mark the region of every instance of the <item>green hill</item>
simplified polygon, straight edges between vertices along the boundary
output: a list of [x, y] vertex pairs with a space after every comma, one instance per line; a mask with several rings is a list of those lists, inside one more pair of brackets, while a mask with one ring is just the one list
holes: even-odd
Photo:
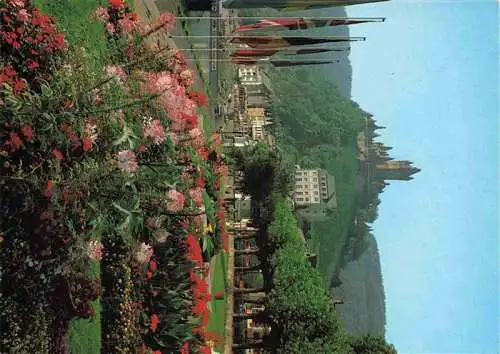
[[382, 284], [382, 276], [380, 264], [379, 254], [375, 237], [370, 237], [370, 246], [358, 260], [349, 263], [340, 273], [340, 278], [342, 285], [332, 290], [334, 294], [344, 299], [344, 304], [338, 307], [337, 311], [343, 321], [345, 329], [349, 333], [358, 335], [368, 333], [381, 335], [385, 335], [385, 296]]

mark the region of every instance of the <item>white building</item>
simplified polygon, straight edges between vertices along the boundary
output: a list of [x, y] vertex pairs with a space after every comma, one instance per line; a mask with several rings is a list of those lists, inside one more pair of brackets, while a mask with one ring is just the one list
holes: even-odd
[[319, 204], [328, 199], [328, 175], [324, 171], [317, 169], [302, 169], [298, 168], [295, 172], [294, 202], [296, 206], [305, 206], [313, 204]]

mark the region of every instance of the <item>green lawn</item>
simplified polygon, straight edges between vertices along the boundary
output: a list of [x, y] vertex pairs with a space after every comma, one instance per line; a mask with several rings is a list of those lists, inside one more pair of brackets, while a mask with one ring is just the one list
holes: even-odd
[[[94, 21], [90, 19], [96, 8], [102, 5], [100, 0], [36, 0], [35, 2], [42, 12], [49, 14], [56, 17], [58, 28], [64, 31], [67, 41], [73, 48], [85, 48], [89, 66], [96, 72], [101, 72], [104, 64], [109, 53], [102, 23]], [[101, 347], [101, 309], [100, 300], [92, 302], [96, 315], [94, 319], [80, 319], [71, 321], [69, 331], [70, 350], [72, 354], [93, 354], [100, 353]], [[100, 278], [100, 267], [99, 263], [94, 263], [89, 271], [92, 278]]]
[[[216, 255], [216, 260], [215, 269], [211, 279], [212, 292], [213, 298], [211, 303], [212, 309], [212, 314], [211, 314], [208, 326], [208, 331], [216, 333], [223, 339], [225, 332], [226, 302], [227, 294], [225, 290], [227, 269], [227, 253], [221, 252]], [[215, 295], [220, 291], [224, 292], [224, 299], [216, 299]], [[217, 345], [216, 351], [223, 352], [223, 342], [222, 345]]]

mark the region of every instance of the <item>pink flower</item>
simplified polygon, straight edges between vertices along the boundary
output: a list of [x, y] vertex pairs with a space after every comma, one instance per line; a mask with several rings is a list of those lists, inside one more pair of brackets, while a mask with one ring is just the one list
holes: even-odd
[[185, 114], [190, 115], [196, 115], [197, 107], [197, 103], [192, 100], [188, 99], [184, 99], [183, 104], [183, 106], [182, 110]]
[[130, 33], [134, 30], [134, 22], [127, 18], [123, 18], [125, 19], [120, 19], [118, 22], [119, 27], [121, 28], [123, 32], [127, 34]]
[[186, 70], [181, 71], [180, 76], [179, 74], [182, 84], [187, 87], [187, 86], [191, 86], [194, 80], [194, 75], [192, 71], [188, 69], [184, 69]]
[[106, 23], [105, 28], [109, 34], [114, 34], [116, 31], [115, 26], [111, 23], [107, 22], [109, 23]]
[[93, 144], [94, 144], [98, 137], [97, 130], [97, 126], [94, 121], [94, 119], [87, 119], [85, 122], [85, 137]]
[[11, 0], [11, 4], [17, 7], [21, 7], [21, 8], [25, 6], [25, 1], [23, 0]]
[[168, 135], [171, 140], [174, 144], [177, 144], [179, 141], [179, 136], [174, 132], [170, 132], [172, 133], [168, 133], [170, 134]]
[[18, 21], [22, 22], [26, 22], [30, 17], [31, 16], [26, 9], [22, 9], [18, 12], [17, 19]]
[[124, 150], [119, 152], [118, 157], [118, 166], [120, 170], [127, 173], [131, 173], [135, 171], [137, 169], [138, 165], [136, 158], [136, 156], [134, 152], [130, 150]]
[[197, 149], [202, 147], [204, 143], [205, 138], [203, 132], [198, 128], [194, 128], [189, 131], [189, 135], [191, 138], [191, 145], [195, 148]]
[[219, 164], [215, 166], [215, 173], [220, 176], [227, 176], [229, 171], [227, 166], [223, 164]]
[[149, 73], [147, 80], [147, 88], [149, 91], [161, 93], [171, 89], [176, 85], [175, 79], [173, 77], [169, 72], [161, 72], [159, 73]]
[[149, 119], [145, 119], [143, 127], [143, 133], [145, 138], [149, 138], [153, 140], [155, 144], [159, 144], [165, 141], [166, 140], [166, 136], [164, 128], [161, 123], [159, 119], [152, 120], [150, 117]]
[[203, 206], [203, 189], [198, 187], [197, 188], [191, 189], [189, 192], [189, 194], [191, 198], [199, 208], [202, 204]]
[[177, 212], [183, 209], [185, 202], [185, 198], [183, 194], [174, 189], [172, 189], [167, 192], [166, 196], [168, 200], [167, 209], [172, 212]]
[[169, 12], [164, 12], [162, 13], [161, 13], [158, 19], [158, 23], [159, 25], [163, 25], [166, 30], [170, 30], [175, 28], [176, 22], [176, 18], [174, 14]]
[[102, 7], [98, 7], [94, 13], [97, 19], [102, 20], [100, 21], [105, 22], [109, 20], [109, 14], [107, 9]]
[[90, 241], [88, 244], [87, 249], [87, 253], [88, 257], [92, 260], [100, 261], [102, 259], [103, 253], [103, 246], [101, 242], [97, 241]]
[[118, 66], [114, 65], [108, 65], [105, 70], [106, 74], [107, 75], [115, 78], [119, 83], [123, 83], [126, 79], [126, 75], [122, 68]]

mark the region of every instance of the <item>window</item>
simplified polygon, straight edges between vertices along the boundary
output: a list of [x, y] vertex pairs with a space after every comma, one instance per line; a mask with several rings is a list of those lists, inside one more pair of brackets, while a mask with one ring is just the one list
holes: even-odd
[[318, 180], [315, 176], [315, 178], [313, 178], [313, 182], [318, 182]]
[[308, 195], [310, 193], [307, 191], [305, 191], [305, 195]]
[[319, 198], [315, 197], [314, 200], [315, 202], [319, 202]]
[[318, 189], [319, 188], [318, 184], [314, 184], [313, 187], [313, 188]]
[[301, 202], [305, 199], [301, 198], [297, 198], [297, 200], [296, 198], [297, 202]]
[[319, 195], [319, 192], [318, 191], [314, 191], [314, 195]]
[[307, 202], [309, 202], [309, 198], [306, 197], [305, 200]]

